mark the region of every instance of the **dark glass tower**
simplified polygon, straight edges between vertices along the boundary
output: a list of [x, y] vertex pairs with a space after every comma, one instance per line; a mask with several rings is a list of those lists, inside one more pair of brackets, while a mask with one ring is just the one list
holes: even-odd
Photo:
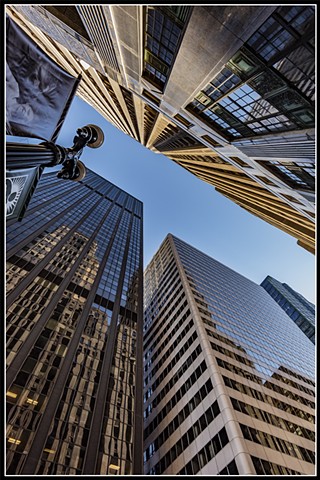
[[56, 173], [45, 174], [41, 179], [23, 220], [7, 226], [7, 474], [22, 475], [79, 475], [138, 474], [142, 472], [142, 263], [142, 224], [143, 206], [141, 202], [90, 170], [82, 181], [73, 183], [56, 178]]
[[301, 295], [285, 283], [282, 283], [270, 276], [268, 276], [262, 281], [261, 285], [299, 327], [311, 341], [315, 344], [315, 306]]
[[262, 287], [172, 235], [168, 235], [146, 269], [145, 274], [144, 377], [144, 474], [162, 475], [313, 475], [315, 460], [315, 385], [314, 381], [315, 349], [311, 342]]

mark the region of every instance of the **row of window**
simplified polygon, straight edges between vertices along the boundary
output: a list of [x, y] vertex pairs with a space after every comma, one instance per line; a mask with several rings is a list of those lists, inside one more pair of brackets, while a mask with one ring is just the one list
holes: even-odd
[[[29, 218], [23, 219], [18, 226], [16, 221], [13, 225], [8, 226], [6, 233], [7, 243], [7, 251], [16, 246], [21, 247], [30, 241], [30, 237], [34, 238], [40, 229], [39, 234], [43, 234], [43, 230], [53, 224], [53, 229], [57, 229], [63, 225], [73, 226], [76, 222], [77, 217], [79, 217], [89, 210], [90, 206], [94, 204], [97, 200], [96, 196], [91, 195], [85, 189], [74, 192], [63, 202], [61, 196], [57, 201], [49, 205], [45, 205], [43, 209], [38, 208], [36, 216], [32, 216], [32, 222]], [[79, 205], [83, 206], [79, 210]]]
[[[34, 282], [27, 287], [17, 300], [9, 309], [7, 318], [8, 326], [8, 336], [6, 348], [7, 352], [7, 360], [9, 366], [11, 364], [13, 359], [28, 336], [30, 332], [40, 318], [45, 309], [52, 299], [57, 288], [48, 288], [44, 287], [42, 279], [37, 277]], [[28, 306], [28, 303], [31, 299], [32, 306]]]
[[152, 305], [152, 309], [151, 307], [147, 314], [148, 321], [153, 322], [156, 317], [162, 315], [161, 309], [162, 309], [174, 291], [176, 296], [182, 289], [181, 283], [179, 286], [179, 279], [176, 274], [174, 279], [170, 280], [170, 282], [164, 290], [157, 297], [157, 305], [153, 300]]
[[[244, 351], [243, 347], [242, 347], [233, 341], [228, 338], [217, 333], [217, 331], [214, 331], [206, 328], [206, 333], [210, 336], [217, 339], [225, 344], [237, 349], [243, 352]], [[210, 326], [211, 328], [212, 326], [212, 321], [204, 317], [201, 317], [201, 319], [205, 324]]]
[[301, 473], [293, 470], [287, 467], [282, 466], [263, 459], [257, 457], [251, 456], [252, 461], [254, 465], [257, 475], [301, 475]]
[[274, 391], [288, 398], [290, 398], [302, 404], [314, 409], [315, 407], [315, 403], [309, 400], [299, 396], [295, 394], [289, 390], [285, 390], [279, 387], [273, 383], [269, 382], [262, 383], [260, 378], [256, 377], [249, 372], [246, 371], [217, 357], [216, 360], [218, 365], [226, 369], [258, 384], [264, 387]]
[[132, 441], [132, 427], [127, 427], [126, 429], [128, 438], [131, 441], [122, 441], [119, 446], [114, 437], [105, 436], [105, 448], [103, 453], [101, 450], [98, 460], [96, 470], [100, 475], [132, 475], [133, 469], [134, 448]]
[[275, 384], [271, 382], [265, 382], [265, 387], [283, 395], [296, 401], [304, 405], [306, 405], [313, 409], [315, 408], [315, 402], [309, 400], [301, 396], [296, 394], [290, 390], [286, 389], [284, 389]]
[[292, 371], [285, 367], [281, 366], [280, 365], [279, 370], [280, 370], [287, 374], [305, 382], [314, 387], [316, 386], [315, 382], [314, 381]]
[[305, 448], [292, 443], [256, 429], [240, 423], [240, 427], [244, 437], [246, 439], [264, 446], [294, 457], [309, 463], [315, 464], [315, 455], [312, 451]]
[[232, 460], [229, 464], [220, 471], [217, 475], [239, 475], [239, 473], [235, 460]]
[[[101, 461], [101, 473], [108, 473], [104, 466], [108, 461], [113, 464], [120, 467], [118, 474], [128, 473], [128, 468], [132, 461], [133, 445], [135, 397], [135, 371], [134, 366], [128, 357], [131, 351], [127, 349], [127, 354], [115, 355], [113, 361], [112, 371], [110, 376], [102, 429], [102, 436], [99, 448]], [[130, 343], [131, 337], [127, 336], [127, 343]]]
[[216, 351], [221, 353], [243, 364], [254, 369], [254, 363], [250, 360], [247, 358], [221, 346], [216, 343], [214, 343], [210, 341], [211, 348]]
[[[146, 343], [144, 343], [144, 348], [146, 348], [158, 334], [158, 333], [167, 323], [174, 316], [179, 316], [188, 304], [185, 298], [185, 294], [183, 290], [181, 294], [173, 304], [169, 303], [165, 306], [163, 310], [155, 322], [155, 324], [157, 327], [152, 336], [148, 339]], [[145, 372], [151, 364], [150, 359], [145, 366]], [[181, 302], [181, 304], [178, 308], [178, 306]]]
[[[246, 353], [244, 348], [239, 345], [238, 342], [233, 341], [226, 337], [219, 334], [215, 331], [207, 329], [205, 330], [209, 336], [214, 338], [225, 344], [242, 352], [242, 353]], [[236, 359], [242, 363], [253, 368], [257, 371], [257, 361], [253, 362], [253, 361], [237, 355]], [[265, 364], [259, 361], [259, 367], [261, 371], [267, 371], [268, 376], [270, 375], [270, 371], [263, 366], [261, 366]], [[213, 326], [213, 322], [201, 316], [203, 323], [204, 323], [212, 327]], [[253, 377], [257, 375], [252, 374]], [[259, 383], [258, 377], [256, 377]], [[242, 362], [241, 357], [243, 360]], [[225, 352], [220, 352], [223, 353]]]
[[[165, 310], [168, 306], [162, 306], [162, 311], [155, 306], [155, 303], [162, 297], [163, 291], [160, 286], [157, 289], [157, 297], [154, 296], [152, 303], [148, 307], [145, 312], [144, 343], [149, 346], [150, 339], [147, 340], [148, 337], [153, 331], [156, 327], [156, 325]], [[168, 283], [168, 277], [170, 278], [169, 287], [171, 286], [171, 282], [173, 282], [169, 276], [170, 272], [175, 268], [175, 264], [173, 263], [167, 273], [165, 278]], [[181, 285], [177, 292], [178, 294], [182, 290]], [[170, 289], [169, 297], [171, 293], [172, 293]], [[153, 337], [156, 335], [153, 333]]]
[[[283, 17], [283, 12], [279, 6], [276, 12], [269, 17], [225, 66], [222, 70], [195, 98], [186, 108], [232, 140], [232, 139], [314, 126], [314, 115], [312, 107], [305, 95], [313, 98], [314, 88], [314, 45], [305, 43], [300, 29], [292, 30], [292, 23], [286, 23], [285, 17], [294, 11], [295, 7], [288, 7], [292, 10]], [[303, 7], [296, 15], [296, 25], [306, 25], [312, 33], [312, 23], [314, 19], [314, 10], [309, 7]], [[295, 84], [296, 90], [291, 87]]]
[[[226, 316], [226, 312], [222, 310], [226, 306], [221, 306], [221, 314], [217, 312], [218, 308], [215, 306], [211, 314], [199, 307], [199, 313], [210, 316], [211, 320], [207, 319], [207, 323], [229, 337], [234, 338], [235, 342], [245, 345], [248, 353], [256, 365], [259, 365], [259, 370], [268, 376], [282, 364], [290, 364], [303, 371], [309, 371], [310, 376], [313, 376], [314, 363], [311, 351], [306, 345], [296, 351], [294, 357], [292, 354], [292, 346], [289, 344], [283, 344], [281, 349], [277, 348], [278, 339], [274, 334], [275, 330], [270, 329], [266, 332], [267, 323], [262, 324], [261, 313], [252, 318], [244, 311], [242, 315], [239, 308], [238, 320], [234, 317]], [[268, 315], [271, 325], [276, 321], [276, 312], [272, 312], [272, 305], [269, 304]], [[284, 321], [282, 325], [277, 319], [277, 325], [282, 331], [285, 336], [285, 329], [288, 325]], [[249, 337], [245, 332], [245, 328], [249, 326], [248, 319], [254, 322], [250, 324], [251, 334]], [[261, 347], [261, 338], [264, 338], [263, 349]], [[235, 298], [232, 303], [236, 305]], [[268, 332], [268, 337], [265, 336]]]
[[158, 308], [158, 304], [161, 300], [162, 296], [169, 290], [176, 279], [178, 274], [174, 260], [170, 258], [170, 260], [164, 269], [161, 268], [161, 264], [157, 264], [155, 267], [161, 271], [161, 278], [159, 282], [152, 278], [154, 273], [155, 272], [151, 272], [150, 266], [145, 276], [145, 297], [146, 297], [144, 313], [145, 313], [145, 319], [144, 332], [146, 332], [152, 328], [152, 323], [149, 319]]
[[315, 397], [315, 392], [309, 388], [306, 387], [293, 381], [294, 380], [289, 379], [278, 373], [275, 373], [272, 377], [280, 381], [297, 389], [306, 393], [311, 396]]
[[[162, 292], [172, 280], [176, 276], [177, 272], [175, 261], [171, 255], [161, 261], [158, 254], [150, 265], [147, 268], [144, 276], [145, 292], [145, 312], [147, 318], [149, 313], [154, 307], [157, 304], [159, 295], [161, 296]], [[144, 331], [145, 331], [152, 327], [151, 322], [147, 322], [144, 327]]]
[[[219, 407], [216, 400], [205, 412], [182, 436], [165, 454], [158, 463], [155, 464], [152, 468], [152, 472], [157, 472], [153, 474], [162, 474], [174, 461], [182, 452], [186, 450], [191, 443], [195, 440], [220, 413]], [[225, 445], [228, 441], [227, 435], [224, 427], [218, 434], [214, 436], [210, 443], [210, 447], [207, 445], [196, 455], [192, 459], [192, 460], [185, 466], [187, 473], [191, 466], [194, 475], [219, 452]], [[197, 463], [200, 465], [197, 471]]]
[[315, 433], [312, 431], [303, 427], [293, 423], [285, 419], [260, 409], [251, 405], [246, 404], [241, 401], [231, 397], [230, 399], [235, 410], [239, 411], [245, 414], [262, 421], [273, 425], [277, 427], [313, 441], [315, 441]]
[[184, 468], [179, 471], [178, 475], [195, 475], [213, 458], [219, 453], [225, 445], [229, 442], [226, 430], [223, 426], [223, 428], [188, 462]]
[[145, 452], [145, 461], [149, 460], [149, 459], [160, 447], [178, 428], [190, 415], [195, 408], [206, 398], [208, 394], [212, 391], [213, 387], [212, 383], [209, 378], [207, 381], [201, 388], [192, 398], [179, 412], [174, 418], [164, 429], [158, 436], [149, 446]]
[[[290, 342], [283, 342], [279, 350], [279, 332], [285, 339], [290, 321], [284, 314], [283, 321], [279, 322], [279, 316], [278, 307], [272, 299], [260, 299], [260, 294], [253, 286], [248, 284], [248, 280], [239, 277], [235, 272], [231, 271], [209, 257], [183, 243], [181, 249], [177, 240], [178, 251], [186, 270], [197, 284], [197, 290], [204, 295], [206, 302], [210, 293], [210, 304], [211, 316], [218, 325], [217, 329], [234, 338], [237, 343], [241, 343], [256, 363], [260, 366], [262, 362], [271, 367], [263, 373], [269, 374], [282, 364], [291, 365], [299, 371], [309, 373], [313, 377], [314, 363], [311, 345], [303, 344], [302, 349], [299, 332]], [[251, 335], [246, 335], [249, 327]], [[261, 343], [261, 338], [263, 338], [263, 349]], [[259, 310], [257, 306], [257, 300], [259, 304]], [[227, 283], [228, 289], [224, 288]], [[211, 299], [215, 297], [215, 302]]]
[[315, 188], [315, 164], [290, 162], [286, 161], [285, 163], [275, 160], [263, 161], [257, 160], [263, 167], [270, 171], [281, 180], [294, 189], [302, 190], [306, 190], [314, 192]]
[[180, 401], [186, 393], [201, 376], [206, 369], [206, 364], [204, 360], [195, 370], [190, 377], [176, 392], [173, 396], [147, 426], [144, 431], [145, 438], [147, 438], [167, 415]]
[[245, 394], [262, 402], [268, 403], [276, 408], [287, 412], [288, 413], [315, 424], [315, 417], [312, 415], [304, 411], [292, 406], [266, 394], [263, 394], [259, 391], [241, 383], [234, 380], [228, 377], [222, 376], [223, 379], [226, 386], [240, 392]]
[[[297, 320], [300, 313], [296, 307], [294, 307], [294, 303], [298, 300], [296, 298], [292, 298], [292, 295], [287, 291], [284, 293], [282, 293], [267, 280], [261, 283], [261, 285], [270, 295], [286, 312], [293, 320]], [[310, 319], [314, 319], [314, 308], [311, 309], [309, 305], [306, 305], [302, 298], [298, 298], [299, 305], [300, 309], [302, 307], [304, 311], [306, 317], [308, 318], [308, 314], [310, 315]], [[292, 304], [287, 300], [286, 295], [291, 299]], [[283, 288], [282, 283], [279, 289]], [[301, 304], [301, 303], [304, 303], [303, 308]]]
[[[84, 184], [87, 188], [91, 190], [120, 207], [124, 207], [130, 213], [132, 213], [140, 219], [142, 215], [142, 202], [133, 197], [129, 194], [110, 182], [103, 178], [99, 176], [95, 173], [88, 171], [87, 175], [82, 181], [77, 183]], [[92, 173], [92, 179], [88, 176]]]
[[143, 76], [162, 90], [163, 89], [169, 75], [172, 64], [182, 36], [182, 28], [174, 20], [158, 9], [151, 7], [147, 7], [145, 43], [144, 66]]
[[[32, 198], [32, 205], [31, 203], [24, 216], [26, 218], [31, 215], [38, 211], [39, 208], [43, 208], [45, 204], [49, 205], [58, 200], [66, 193], [68, 194], [69, 198], [73, 198], [70, 195], [75, 193], [78, 188], [76, 184], [72, 187], [66, 181], [65, 183], [58, 180], [56, 185], [54, 187], [51, 183], [49, 189], [47, 185], [43, 185], [42, 187], [37, 187], [34, 194]], [[43, 193], [45, 193], [45, 199], [43, 194]], [[79, 190], [77, 193], [79, 194]]]
[[[169, 336], [169, 339], [171, 339], [183, 324], [185, 321], [190, 315], [190, 310], [187, 308], [186, 312], [182, 315], [178, 322], [176, 321], [178, 317], [173, 317], [172, 322], [173, 320], [174, 327]], [[150, 353], [152, 350], [166, 334], [166, 330], [163, 330], [157, 337], [150, 349]], [[148, 383], [152, 379], [153, 373], [151, 372], [150, 374], [145, 376], [144, 379], [144, 385], [142, 386], [147, 387]], [[191, 320], [188, 325], [192, 328]], [[159, 354], [160, 354], [162, 350], [160, 349], [158, 350]], [[167, 343], [167, 336], [166, 339], [165, 343]]]
[[[192, 314], [188, 308], [185, 313], [181, 317], [179, 314], [179, 317], [176, 315], [172, 317], [172, 323], [173, 327], [169, 334], [164, 330], [158, 336], [151, 348], [150, 348], [148, 353], [152, 354], [153, 349], [158, 345], [165, 335], [163, 343], [159, 346], [157, 350], [153, 355], [150, 362], [154, 363], [156, 359], [162, 352], [165, 346], [168, 345], [170, 340], [172, 339], [188, 317]], [[188, 324], [188, 331], [192, 326], [192, 319]], [[153, 370], [150, 375], [150, 379], [152, 375], [155, 375]], [[148, 375], [145, 379], [146, 383], [149, 379]]]
[[[73, 217], [72, 221], [68, 223], [64, 223], [66, 216], [65, 216], [54, 223], [50, 230], [42, 231], [38, 238], [34, 238], [30, 243], [26, 245], [22, 242], [20, 250], [14, 258], [18, 258], [19, 263], [21, 269], [29, 262], [39, 263], [43, 258], [48, 256], [48, 253], [52, 253], [59, 248], [55, 245], [67, 235], [68, 241], [70, 241], [71, 230], [82, 217], [83, 219], [83, 214], [88, 212], [89, 210], [96, 202], [88, 199], [86, 207], [80, 212], [73, 212]], [[7, 273], [10, 274], [10, 269], [7, 269]], [[13, 262], [11, 257], [7, 260]]]
[[147, 301], [147, 305], [153, 304], [152, 303], [154, 295], [156, 297], [159, 288], [161, 284], [163, 285], [162, 279], [167, 275], [168, 271], [172, 266], [175, 262], [172, 253], [168, 247], [168, 240], [166, 239], [163, 243], [158, 251], [155, 255], [152, 261], [147, 267], [145, 272], [145, 276], [146, 292], [148, 295]]
[[[97, 293], [114, 302], [118, 290], [119, 282], [128, 235], [131, 231], [131, 224], [134, 218], [128, 212], [124, 211], [120, 219], [116, 222], [115, 229], [117, 230], [117, 234], [114, 239], [105, 264], [102, 277], [97, 290]], [[100, 230], [98, 234], [98, 246], [100, 243], [99, 241], [101, 237], [101, 242], [104, 242], [104, 248], [108, 248], [108, 243], [107, 245], [105, 236], [108, 238], [111, 233], [108, 223], [110, 223], [109, 217], [108, 215], [106, 224]], [[108, 283], [112, 278], [112, 284]], [[101, 261], [104, 257], [104, 254], [101, 259]]]
[[[300, 402], [300, 403], [307, 404], [308, 400], [293, 392], [287, 390], [287, 389], [272, 383], [269, 381], [264, 383], [264, 386], [280, 393], [286, 396], [289, 396]], [[230, 351], [210, 342], [212, 349], [221, 353], [229, 357], [237, 360], [241, 363], [250, 367], [254, 368], [254, 366], [244, 357], [238, 355]], [[315, 396], [313, 391], [276, 373], [274, 373], [270, 379], [271, 380], [275, 379], [280, 381], [310, 395], [314, 397]], [[252, 373], [245, 371], [234, 365], [233, 367], [233, 371], [237, 372], [237, 370], [241, 371], [241, 375], [257, 383], [262, 384], [262, 379], [256, 375]], [[315, 405], [312, 401], [310, 405]], [[223, 362], [221, 358], [219, 363]]]
[[[175, 338], [173, 342], [169, 343], [170, 338], [167, 338], [167, 343], [171, 345], [162, 357], [149, 374], [149, 378], [152, 378], [160, 369], [163, 364], [179, 344], [184, 338], [192, 327], [193, 325], [193, 321], [192, 318], [183, 331], [177, 336]], [[197, 337], [197, 333], [194, 333], [187, 343], [186, 343], [179, 349], [178, 356], [174, 357], [176, 362], [183, 354], [186, 350], [191, 344]], [[153, 391], [158, 384], [158, 380], [152, 385], [151, 390]], [[172, 361], [168, 366], [170, 368], [172, 365]]]
[[128, 255], [123, 278], [120, 305], [125, 308], [134, 312], [137, 314], [138, 310], [138, 300], [139, 290], [142, 289], [142, 277], [143, 273], [140, 264], [140, 231], [137, 225], [135, 227], [136, 218], [133, 218], [133, 223], [131, 231], [129, 232], [130, 238], [130, 243], [128, 251]]

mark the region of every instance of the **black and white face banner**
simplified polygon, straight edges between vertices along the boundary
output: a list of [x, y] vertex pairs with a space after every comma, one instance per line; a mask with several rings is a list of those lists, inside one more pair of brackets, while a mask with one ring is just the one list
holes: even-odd
[[52, 139], [53, 135], [70, 105], [71, 101], [74, 96], [79, 79], [68, 74], [45, 53], [37, 45], [7, 14], [6, 22], [6, 134], [11, 135], [29, 137], [34, 137], [46, 140]]

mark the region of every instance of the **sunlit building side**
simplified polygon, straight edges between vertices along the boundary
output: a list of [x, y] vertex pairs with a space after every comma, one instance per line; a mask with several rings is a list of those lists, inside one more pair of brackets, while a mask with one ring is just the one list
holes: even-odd
[[6, 5], [7, 12], [56, 62], [73, 75], [83, 74], [77, 94], [119, 129], [154, 152], [163, 154], [215, 188], [220, 193], [246, 210], [297, 239], [299, 245], [313, 253], [315, 249], [315, 8], [311, 5], [220, 5], [216, 6], [160, 5], [71, 5], [67, 6], [25, 5]]
[[80, 182], [63, 181], [53, 172], [42, 176], [22, 222], [7, 222], [7, 347], [6, 395], [7, 401], [7, 449], [6, 470], [8, 475], [81, 475], [140, 474], [142, 470], [142, 285], [142, 203], [132, 196], [88, 169], [86, 177]]
[[145, 288], [144, 351], [144, 471], [146, 475], [315, 475], [315, 352], [314, 345], [263, 288], [169, 233], [145, 270], [144, 279]]

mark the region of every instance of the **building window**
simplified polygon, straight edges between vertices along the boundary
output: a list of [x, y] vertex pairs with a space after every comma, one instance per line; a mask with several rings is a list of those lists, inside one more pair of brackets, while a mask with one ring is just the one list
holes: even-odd
[[159, 106], [161, 102], [161, 100], [156, 97], [146, 90], [144, 89], [142, 93], [144, 94], [142, 95], [156, 105]]
[[218, 473], [218, 475], [239, 475], [239, 473], [235, 460], [232, 460], [229, 464]]
[[236, 75], [229, 69], [225, 67], [221, 71], [205, 89], [201, 92], [200, 92], [196, 98], [202, 103], [206, 105], [215, 101], [221, 97], [237, 85], [241, 83], [241, 79]]
[[245, 439], [264, 446], [281, 452], [287, 455], [292, 456], [309, 463], [315, 464], [315, 455], [313, 451], [307, 449], [300, 446], [287, 441], [276, 437], [265, 432], [260, 431], [242, 424], [239, 424]]
[[300, 475], [300, 473], [298, 472], [283, 466], [278, 465], [256, 457], [251, 456], [254, 466], [258, 475]]
[[144, 50], [144, 68], [142, 76], [148, 80], [162, 91], [167, 81], [177, 52], [182, 38], [184, 26], [187, 22], [191, 9], [188, 7], [155, 7], [147, 6], [145, 43]]
[[315, 187], [315, 165], [310, 163], [304, 162], [280, 162], [275, 160], [271, 161], [263, 161], [257, 160], [257, 162], [276, 176], [291, 188], [301, 190], [301, 189], [306, 190], [314, 191]]
[[207, 135], [203, 135], [202, 138], [213, 146], [216, 147], [220, 147], [223, 146], [209, 136]]
[[199, 471], [204, 465], [204, 461], [207, 463], [219, 453], [222, 449], [228, 442], [228, 437], [224, 426], [204, 447], [201, 451], [192, 458], [187, 464], [178, 474], [181, 475], [196, 475]]
[[[311, 128], [315, 125], [313, 99], [315, 84], [314, 48], [310, 42], [306, 45], [306, 34], [312, 36], [312, 21], [315, 11], [309, 7], [286, 7], [286, 10], [278, 9], [230, 60], [219, 73], [194, 99], [185, 109], [189, 111], [222, 134], [229, 140], [305, 128]], [[286, 19], [291, 15], [296, 19], [297, 30], [294, 30]]]
[[287, 7], [280, 7], [259, 29], [248, 41], [248, 44], [262, 57], [266, 60], [269, 60], [282, 51], [295, 41], [300, 36], [304, 34], [311, 21], [314, 19], [314, 8], [301, 6], [291, 6]]
[[192, 125], [192, 123], [185, 118], [179, 114], [175, 114], [177, 115], [174, 115], [174, 118], [178, 120], [181, 123], [187, 127], [191, 127]]
[[147, 27], [145, 43], [144, 68], [143, 76], [151, 80], [162, 89], [166, 82], [173, 61], [174, 55], [177, 49], [182, 29], [163, 13], [157, 9], [148, 7], [147, 14]]
[[[88, 46], [92, 47], [92, 42], [82, 21], [82, 19], [77, 10], [77, 6], [53, 6], [48, 5], [39, 7], [52, 15], [54, 19], [52, 23], [56, 24], [59, 28], [65, 30], [68, 34], [72, 34], [79, 42], [83, 43]], [[48, 13], [44, 15], [48, 18]], [[58, 23], [55, 18], [59, 20]]]
[[266, 177], [262, 176], [258, 176], [258, 175], [255, 177], [264, 183], [271, 186], [276, 186], [275, 184]]
[[237, 163], [239, 165], [243, 167], [249, 168], [253, 168], [249, 165], [243, 160], [237, 157], [230, 157], [230, 159]]

